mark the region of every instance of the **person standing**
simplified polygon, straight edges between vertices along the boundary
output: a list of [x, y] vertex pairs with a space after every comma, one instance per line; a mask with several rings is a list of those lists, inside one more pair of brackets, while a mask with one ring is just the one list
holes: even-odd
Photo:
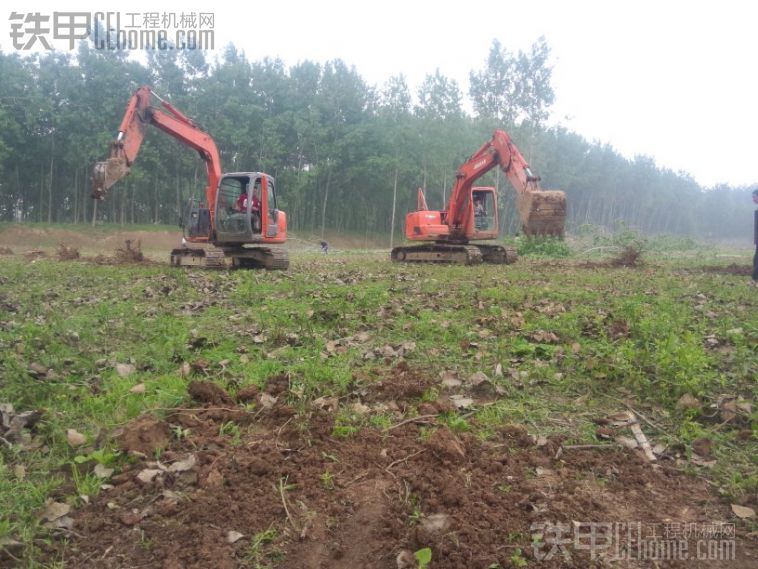
[[[754, 284], [758, 284], [758, 207], [754, 212], [754, 243], [756, 247], [756, 250], [754, 254], [753, 265], [752, 277]], [[754, 190], [753, 188], [752, 197], [753, 203], [758, 206], [758, 186]]]

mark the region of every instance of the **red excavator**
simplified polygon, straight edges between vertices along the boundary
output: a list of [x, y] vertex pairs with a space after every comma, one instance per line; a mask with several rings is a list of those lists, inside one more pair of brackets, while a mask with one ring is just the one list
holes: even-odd
[[566, 212], [565, 192], [540, 190], [539, 177], [533, 174], [520, 152], [506, 132], [497, 129], [491, 140], [486, 143], [458, 169], [447, 207], [444, 211], [428, 210], [422, 188], [418, 190], [417, 211], [407, 213], [405, 232], [408, 240], [431, 242], [424, 244], [396, 247], [391, 252], [391, 260], [399, 262], [434, 262], [473, 265], [481, 262], [507, 264], [516, 261], [516, 252], [503, 246], [470, 243], [475, 240], [496, 240], [499, 234], [496, 190], [492, 187], [474, 186], [475, 181], [498, 165], [517, 192], [517, 205], [522, 222], [522, 232], [527, 235], [563, 236]]
[[[154, 126], [197, 151], [206, 166], [207, 180], [204, 200], [191, 200], [182, 224], [184, 233], [183, 246], [172, 251], [171, 264], [177, 265], [226, 266], [226, 259], [230, 258], [233, 266], [272, 269], [287, 269], [289, 264], [287, 252], [281, 245], [286, 241], [286, 214], [277, 209], [274, 177], [262, 172], [238, 172], [222, 174], [219, 153], [212, 137], [200, 129], [197, 124], [144, 85], [136, 91], [128, 103], [116, 140], [112, 142], [109, 159], [95, 165], [92, 177], [92, 198], [103, 199], [108, 190], [128, 173], [137, 156], [148, 125]], [[153, 96], [160, 102], [161, 108], [151, 105]]]

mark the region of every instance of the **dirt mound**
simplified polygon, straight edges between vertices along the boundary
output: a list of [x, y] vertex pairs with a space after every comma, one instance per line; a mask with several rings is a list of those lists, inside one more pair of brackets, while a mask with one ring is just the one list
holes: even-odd
[[131, 263], [139, 263], [145, 260], [144, 254], [142, 252], [140, 240], [136, 240], [133, 245], [131, 240], [127, 239], [122, 247], [117, 248], [115, 252], [115, 259], [119, 262], [124, 264]]
[[600, 261], [592, 261], [588, 260], [577, 263], [575, 266], [579, 268], [586, 269], [619, 268], [633, 268], [644, 267], [645, 263], [643, 259], [644, 249], [639, 243], [622, 247], [613, 257]]
[[[72, 569], [96, 566], [106, 568], [133, 566], [161, 569], [233, 569], [249, 567], [364, 569], [394, 568], [405, 557], [422, 548], [432, 548], [434, 569], [521, 567], [545, 544], [533, 536], [548, 524], [560, 523], [569, 531], [575, 522], [629, 522], [657, 525], [659, 535], [668, 521], [703, 524], [731, 518], [702, 481], [686, 477], [665, 466], [653, 467], [628, 449], [561, 448], [559, 439], [535, 444], [522, 426], [500, 427], [488, 441], [447, 429], [443, 415], [424, 424], [403, 420], [386, 429], [363, 428], [347, 438], [333, 435], [337, 413], [302, 404], [298, 413], [286, 405], [283, 378], [273, 378], [266, 388], [280, 396], [261, 393], [258, 408], [239, 408], [235, 415], [219, 415], [213, 405], [228, 398], [226, 391], [193, 381], [192, 396], [207, 406], [174, 411], [162, 422], [143, 416], [125, 430], [139, 435], [123, 448], [147, 450], [145, 433], [158, 433], [161, 443], [171, 430], [184, 433], [172, 440], [157, 462], [146, 457], [140, 464], [128, 464], [112, 480], [113, 486], [76, 513], [73, 533], [67, 546], [49, 553]], [[558, 554], [546, 567], [597, 566], [586, 549], [569, 548], [570, 561]], [[743, 538], [738, 535], [737, 556], [746, 548]]]
[[62, 261], [75, 260], [80, 258], [80, 254], [78, 249], [67, 245], [61, 242], [56, 249], [56, 255], [58, 260]]
[[406, 363], [402, 362], [395, 367], [387, 371], [385, 376], [371, 385], [367, 395], [367, 401], [394, 401], [399, 403], [411, 401], [419, 398], [433, 385], [433, 381], [426, 375], [410, 368]]
[[643, 250], [639, 247], [630, 245], [623, 248], [616, 257], [612, 258], [609, 262], [609, 266], [620, 267], [635, 267], [641, 265]]
[[100, 254], [92, 259], [95, 264], [104, 265], [117, 265], [140, 264], [153, 264], [154, 262], [147, 259], [143, 253], [140, 240], [133, 241], [127, 238], [123, 244], [115, 250], [113, 256], [110, 257]]
[[146, 456], [152, 456], [155, 451], [161, 450], [169, 445], [170, 431], [169, 426], [164, 422], [150, 415], [143, 415], [125, 426], [117, 435], [116, 440], [120, 448], [125, 451], [132, 454], [137, 453]]
[[728, 265], [707, 265], [699, 267], [700, 271], [727, 275], [750, 276], [752, 275], [752, 267], [749, 265], [739, 265], [735, 263]]
[[33, 250], [29, 250], [24, 252], [24, 258], [29, 262], [48, 257], [45, 251], [37, 249]]

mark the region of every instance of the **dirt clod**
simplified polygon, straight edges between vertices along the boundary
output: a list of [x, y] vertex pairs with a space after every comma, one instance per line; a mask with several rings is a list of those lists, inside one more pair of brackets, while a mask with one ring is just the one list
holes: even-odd
[[198, 403], [222, 406], [234, 406], [232, 399], [226, 391], [215, 383], [208, 381], [200, 381], [196, 380], [191, 382], [188, 387], [188, 392], [192, 399]]
[[130, 453], [138, 453], [142, 455], [150, 456], [156, 451], [167, 447], [170, 439], [170, 427], [164, 422], [148, 414], [140, 416], [134, 421], [125, 426], [116, 439], [121, 449]]
[[278, 374], [268, 378], [265, 388], [265, 392], [274, 397], [278, 396], [289, 391], [289, 377], [285, 374]]
[[446, 428], [442, 428], [435, 431], [429, 439], [427, 443], [428, 448], [434, 453], [444, 459], [459, 463], [465, 459], [466, 453], [463, 443], [450, 431]]
[[246, 387], [239, 390], [236, 395], [236, 400], [240, 403], [249, 403], [257, 400], [259, 395], [260, 391], [257, 386], [251, 385]]

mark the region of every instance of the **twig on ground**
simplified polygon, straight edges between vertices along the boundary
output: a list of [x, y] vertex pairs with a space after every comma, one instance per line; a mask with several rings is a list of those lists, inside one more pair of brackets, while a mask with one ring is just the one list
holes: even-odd
[[615, 443], [608, 444], [587, 444], [567, 445], [559, 447], [565, 450], [586, 449], [614, 449], [623, 448], [622, 445]]
[[288, 520], [297, 533], [300, 534], [301, 530], [294, 521], [289, 511], [285, 495], [284, 482], [285, 478], [280, 478], [279, 483], [279, 491], [282, 503]]
[[630, 428], [636, 440], [643, 452], [645, 456], [650, 462], [654, 462], [657, 460], [648, 440], [644, 434], [638, 422], [635, 422], [630, 425]]
[[393, 462], [385, 468], [385, 471], [389, 471], [392, 467], [397, 465], [398, 464], [408, 461], [410, 459], [423, 453], [427, 449], [422, 449], [405, 457], [401, 459], [399, 459]]
[[611, 396], [610, 398], [621, 403], [626, 406], [628, 410], [632, 412], [639, 418], [643, 420], [646, 424], [662, 433], [667, 434], [667, 431], [653, 422], [631, 406], [623, 400], [619, 398]]
[[357, 476], [343, 485], [341, 487], [346, 488], [363, 478], [369, 474], [369, 470]]
[[396, 424], [386, 428], [383, 430], [386, 432], [394, 429], [409, 423], [422, 422], [428, 419], [435, 418], [438, 416], [435, 414], [428, 414], [426, 415], [422, 415], [410, 418], [402, 421]]

